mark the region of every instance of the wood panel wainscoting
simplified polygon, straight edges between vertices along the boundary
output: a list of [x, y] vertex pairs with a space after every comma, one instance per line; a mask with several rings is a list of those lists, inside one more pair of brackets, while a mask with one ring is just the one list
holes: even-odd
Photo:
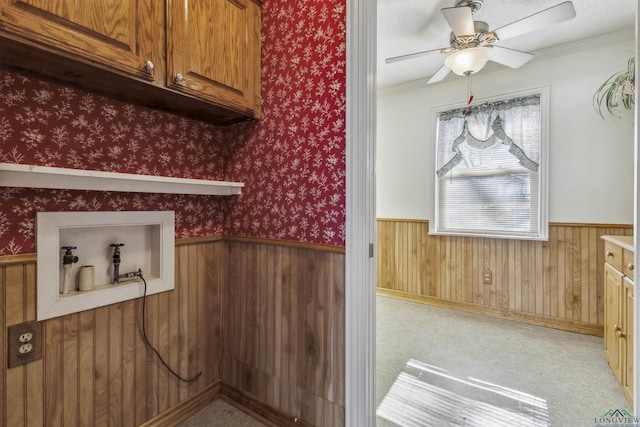
[[[377, 294], [418, 302], [599, 336], [603, 335], [604, 313], [603, 294], [604, 244], [600, 235], [633, 235], [633, 225], [550, 223], [548, 241], [540, 241], [428, 235], [428, 220], [377, 219], [378, 247]], [[492, 275], [492, 284], [483, 284], [483, 271], [490, 268]]]
[[[317, 426], [345, 426], [345, 324], [345, 307], [344, 303], [345, 265], [343, 248], [336, 252], [305, 247], [282, 246], [237, 240], [228, 242], [227, 260], [228, 270], [225, 278], [222, 307], [223, 329], [223, 384], [232, 388], [227, 395], [241, 402], [278, 425], [300, 425], [300, 421]], [[265, 406], [293, 416], [286, 420], [276, 419], [263, 410]]]
[[147, 334], [169, 364], [184, 376], [202, 375], [193, 383], [182, 383], [171, 375], [144, 344], [141, 333], [142, 298], [43, 321], [43, 358], [9, 369], [7, 365], [7, 327], [36, 319], [36, 254], [0, 257], [0, 308], [0, 355], [0, 426], [172, 426], [218, 398], [222, 398], [274, 425], [344, 426], [344, 251], [300, 245], [213, 237], [176, 240], [175, 290], [146, 297]]
[[6, 257], [1, 266], [2, 290], [1, 294], [3, 338], [0, 343], [2, 351], [3, 376], [0, 389], [4, 409], [2, 419], [4, 426], [130, 426], [139, 425], [184, 400], [197, 394], [221, 379], [221, 332], [220, 299], [222, 270], [220, 242], [176, 246], [176, 281], [174, 290], [146, 297], [146, 314], [148, 337], [171, 366], [183, 376], [193, 376], [201, 371], [202, 375], [193, 383], [181, 383], [158, 363], [157, 357], [144, 344], [141, 333], [142, 298], [43, 321], [43, 359], [10, 369], [6, 368], [6, 327], [36, 319], [36, 256], [26, 257]]

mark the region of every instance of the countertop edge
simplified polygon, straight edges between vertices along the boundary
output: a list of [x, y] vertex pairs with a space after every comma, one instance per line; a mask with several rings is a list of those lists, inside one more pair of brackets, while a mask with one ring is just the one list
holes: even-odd
[[600, 237], [605, 240], [615, 244], [623, 248], [633, 252], [634, 251], [633, 240], [633, 236], [608, 235], [604, 235]]

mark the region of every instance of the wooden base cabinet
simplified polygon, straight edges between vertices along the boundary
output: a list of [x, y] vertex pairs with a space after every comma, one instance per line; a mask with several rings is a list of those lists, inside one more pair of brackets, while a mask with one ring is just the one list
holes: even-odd
[[261, 11], [259, 0], [118, 0], [60, 0], [55, 2], [40, 0], [0, 0], [0, 62], [69, 83], [129, 102], [172, 110], [185, 115], [219, 124], [225, 124], [260, 118], [260, 87]]
[[620, 341], [623, 348], [623, 352], [622, 357], [623, 361], [622, 368], [623, 369], [621, 382], [625, 395], [632, 405], [634, 370], [634, 345], [633, 341], [634, 335], [634, 325], [633, 321], [634, 303], [634, 282], [627, 277], [624, 278], [623, 312], [623, 321], [624, 335]]
[[632, 404], [633, 396], [633, 372], [634, 368], [633, 347], [633, 337], [634, 283], [633, 279], [634, 261], [632, 237], [622, 236], [603, 236], [605, 243], [604, 288], [604, 349], [608, 362], [628, 401]]
[[620, 306], [624, 276], [609, 264], [605, 264], [604, 271], [604, 286], [605, 303], [604, 310], [605, 314], [604, 339], [604, 348], [606, 356], [610, 366], [619, 382], [621, 381], [621, 355], [620, 348], [621, 341], [618, 336], [621, 313]]

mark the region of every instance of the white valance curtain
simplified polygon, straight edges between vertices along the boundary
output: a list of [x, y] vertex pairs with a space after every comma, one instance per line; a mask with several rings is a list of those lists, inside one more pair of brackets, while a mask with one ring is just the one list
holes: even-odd
[[512, 168], [520, 166], [532, 171], [538, 171], [540, 154], [540, 125], [541, 121], [540, 94], [487, 103], [472, 108], [472, 114], [464, 116], [465, 107], [438, 113], [438, 124], [437, 174], [440, 178], [456, 167], [465, 168]]
[[436, 233], [541, 239], [546, 233], [541, 222], [541, 184], [539, 171], [542, 148], [542, 119], [541, 97], [540, 93], [526, 96], [486, 103], [472, 108], [472, 114], [464, 115], [465, 107], [438, 113], [436, 155]]

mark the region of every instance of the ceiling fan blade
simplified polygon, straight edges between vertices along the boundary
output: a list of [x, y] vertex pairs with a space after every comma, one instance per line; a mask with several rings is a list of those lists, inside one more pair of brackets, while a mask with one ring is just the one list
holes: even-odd
[[446, 66], [442, 66], [427, 82], [426, 84], [430, 84], [442, 81], [445, 77], [446, 78], [450, 71], [450, 69]]
[[453, 49], [449, 47], [445, 47], [447, 48], [443, 48], [413, 53], [389, 58], [385, 59], [385, 63], [389, 64], [392, 63], [420, 57], [429, 55], [435, 53], [444, 53]]
[[571, 1], [567, 1], [529, 16], [502, 27], [493, 31], [499, 40], [505, 40], [523, 34], [537, 30], [545, 26], [565, 21], [573, 18], [577, 15], [575, 9]]
[[497, 63], [513, 68], [518, 68], [534, 58], [535, 55], [528, 53], [520, 51], [497, 46], [493, 46], [493, 55], [491, 60]]
[[447, 21], [453, 32], [457, 36], [474, 35], [475, 31], [471, 7], [462, 6], [460, 7], [444, 8], [440, 11]]

